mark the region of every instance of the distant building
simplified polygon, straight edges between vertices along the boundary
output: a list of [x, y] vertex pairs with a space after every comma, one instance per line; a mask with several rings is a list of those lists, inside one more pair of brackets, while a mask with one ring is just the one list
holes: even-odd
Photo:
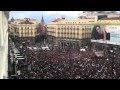
[[34, 39], [39, 33], [37, 29], [38, 29], [38, 21], [34, 19], [26, 18], [22, 19], [14, 19], [14, 22], [12, 18], [11, 20], [12, 20], [10, 24], [11, 25], [10, 28], [10, 32], [11, 32], [16, 36], [20, 38], [22, 40], [34, 40]]
[[10, 21], [8, 21], [9, 28], [9, 32], [14, 33], [14, 18], [12, 17]]
[[47, 24], [47, 33], [49, 41], [49, 42], [53, 42], [52, 41], [56, 44], [62, 46], [69, 44], [72, 44], [74, 46], [79, 46], [85, 42], [89, 42], [91, 38], [91, 34], [90, 27], [91, 22], [95, 22], [95, 19], [71, 19], [69, 20], [62, 16], [61, 20], [60, 18], [54, 20]]
[[12, 16], [11, 21], [12, 22], [14, 22], [14, 18]]
[[83, 19], [95, 19], [97, 21], [103, 18], [105, 18], [109, 17], [107, 18], [112, 17], [119, 17], [120, 15], [114, 11], [84, 11], [80, 13], [79, 12], [78, 18]]
[[39, 24], [39, 29], [40, 35], [46, 35], [46, 27], [45, 22], [43, 16], [42, 17], [41, 22]]
[[103, 23], [107, 22], [111, 22], [113, 23], [116, 22], [114, 23], [120, 22], [120, 17], [111, 17], [107, 18], [103, 18], [97, 21], [100, 22], [105, 22]]

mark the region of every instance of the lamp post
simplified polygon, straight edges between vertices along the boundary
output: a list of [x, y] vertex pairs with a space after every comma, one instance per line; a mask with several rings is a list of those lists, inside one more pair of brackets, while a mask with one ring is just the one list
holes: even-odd
[[[114, 48], [112, 49], [110, 49], [111, 59], [112, 57], [111, 65], [112, 78], [113, 80], [114, 76], [114, 61], [115, 57], [114, 59], [115, 55], [115, 51]], [[112, 56], [112, 55], [113, 55], [114, 56]]]
[[53, 44], [54, 46], [53, 41], [53, 35], [52, 38], [52, 60], [53, 58]]
[[22, 45], [20, 45], [20, 52], [22, 55]]
[[68, 49], [69, 55], [69, 63], [71, 69], [71, 49], [72, 45], [70, 40], [69, 45], [69, 51]]
[[113, 72], [112, 76], [112, 80], [114, 77], [114, 66], [115, 54], [115, 48], [113, 48], [113, 55], [112, 66], [112, 74]]
[[111, 63], [112, 63], [112, 68], [111, 66], [112, 70], [112, 78], [113, 80], [114, 71], [113, 67], [114, 63], [113, 65], [114, 61], [114, 51], [111, 53], [113, 54], [113, 58], [111, 59], [113, 59]]

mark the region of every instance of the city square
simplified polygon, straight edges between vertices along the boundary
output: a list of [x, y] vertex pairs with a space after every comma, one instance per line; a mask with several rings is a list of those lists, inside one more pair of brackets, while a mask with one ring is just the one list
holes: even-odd
[[0, 36], [4, 38], [0, 38], [0, 46], [4, 46], [1, 61], [1, 74], [0, 78], [3, 79], [119, 79], [120, 77], [120, 40], [119, 36], [120, 32], [119, 33], [120, 25], [119, 27], [120, 21], [120, 16], [117, 12], [113, 11], [84, 11], [81, 13], [79, 13], [77, 18], [69, 19], [64, 15], [60, 16], [62, 17], [55, 18], [46, 23], [45, 20], [44, 15], [41, 15], [41, 20], [39, 21], [36, 19], [28, 18], [24, 17], [23, 19], [11, 17], [8, 21], [9, 12], [0, 11], [2, 12], [0, 13], [6, 16], [2, 19], [6, 21], [6, 26], [7, 34], [1, 30]]

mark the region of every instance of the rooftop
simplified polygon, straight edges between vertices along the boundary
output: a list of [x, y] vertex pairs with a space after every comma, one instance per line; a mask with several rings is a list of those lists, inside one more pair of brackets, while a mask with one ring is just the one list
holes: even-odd
[[31, 22], [27, 19], [28, 20], [23, 20], [25, 21], [18, 23], [21, 24], [33, 24], [35, 23]]
[[103, 18], [99, 20], [120, 20], [120, 17], [112, 17], [108, 18]]

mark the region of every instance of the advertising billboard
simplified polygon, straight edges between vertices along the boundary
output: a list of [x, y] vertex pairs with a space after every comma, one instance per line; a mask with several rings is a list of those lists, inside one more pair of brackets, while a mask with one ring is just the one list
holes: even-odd
[[108, 44], [120, 45], [120, 25], [92, 25], [91, 28], [92, 36], [91, 34], [92, 38], [91, 42], [105, 43]]
[[110, 42], [120, 43], [120, 26], [113, 26], [109, 28], [110, 30]]

